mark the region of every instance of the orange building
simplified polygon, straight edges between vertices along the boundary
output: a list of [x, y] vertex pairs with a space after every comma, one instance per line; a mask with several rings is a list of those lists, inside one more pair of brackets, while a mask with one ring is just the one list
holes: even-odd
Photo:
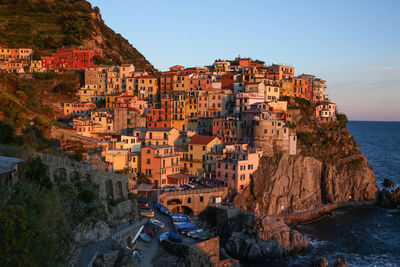
[[268, 67], [267, 68], [267, 78], [269, 79], [276, 80], [289, 79], [294, 77], [294, 67], [281, 65], [276, 65], [274, 64]]
[[147, 146], [141, 148], [141, 169], [144, 174], [158, 187], [162, 187], [167, 185], [170, 183], [168, 176], [172, 176], [173, 181], [171, 182], [176, 183], [177, 176], [180, 172], [180, 158], [179, 153], [175, 152], [175, 147], [168, 145], [160, 145], [158, 146]]

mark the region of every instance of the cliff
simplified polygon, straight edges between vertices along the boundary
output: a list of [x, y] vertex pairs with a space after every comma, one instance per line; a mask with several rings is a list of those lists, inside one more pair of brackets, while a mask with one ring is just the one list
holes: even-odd
[[105, 24], [101, 17], [99, 7], [92, 8], [91, 4], [85, 0], [0, 0], [0, 46], [11, 47], [29, 47], [34, 49], [34, 58], [38, 59], [41, 56], [45, 56], [53, 52], [58, 48], [63, 47], [82, 45], [99, 47], [103, 49], [106, 58], [116, 64], [125, 63], [133, 63], [138, 70], [145, 70], [152, 73], [156, 72], [153, 66], [148, 62], [144, 56], [125, 39], [121, 35], [116, 33]]
[[244, 191], [235, 197], [234, 206], [240, 209], [253, 211], [257, 216], [272, 215], [309, 211], [325, 204], [355, 201], [373, 200], [378, 190], [374, 173], [366, 158], [361, 153], [353, 138], [347, 129], [343, 120], [322, 124], [316, 121], [313, 115], [313, 104], [305, 100], [295, 100], [291, 99], [289, 108], [300, 110], [299, 115], [294, 122], [298, 136], [298, 145], [299, 151], [297, 155], [278, 154], [268, 157], [263, 157], [251, 183]]

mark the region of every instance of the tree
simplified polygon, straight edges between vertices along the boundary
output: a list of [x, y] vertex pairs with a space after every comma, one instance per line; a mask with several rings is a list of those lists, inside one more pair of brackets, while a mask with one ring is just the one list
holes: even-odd
[[37, 157], [36, 158], [32, 158], [27, 161], [27, 171], [25, 175], [28, 180], [29, 181], [34, 182], [43, 187], [47, 189], [51, 189], [52, 187], [52, 183], [48, 174], [48, 167], [42, 162], [41, 158]]
[[137, 183], [151, 184], [151, 182], [146, 175], [140, 172], [139, 171], [136, 175], [136, 180], [139, 182]]
[[15, 131], [12, 125], [11, 125], [4, 121], [0, 121], [0, 143], [6, 144], [10, 144], [14, 141], [15, 135]]
[[27, 241], [32, 240], [33, 234], [27, 227], [28, 223], [25, 209], [14, 205], [0, 206], [0, 239], [2, 244], [0, 247], [0, 266], [33, 266], [34, 264], [29, 260], [31, 252], [28, 245]]

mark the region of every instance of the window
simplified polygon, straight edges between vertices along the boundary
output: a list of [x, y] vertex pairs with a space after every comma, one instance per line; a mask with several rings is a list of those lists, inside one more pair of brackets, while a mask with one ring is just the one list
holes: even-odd
[[149, 164], [150, 164], [150, 159], [147, 159], [146, 163]]
[[205, 145], [204, 147], [203, 145], [202, 150], [205, 151], [206, 149]]
[[187, 203], [191, 203], [191, 198], [190, 196], [187, 200]]
[[190, 150], [193, 150], [193, 146], [191, 144], [190, 146]]
[[202, 196], [200, 196], [200, 202], [204, 202], [204, 197]]

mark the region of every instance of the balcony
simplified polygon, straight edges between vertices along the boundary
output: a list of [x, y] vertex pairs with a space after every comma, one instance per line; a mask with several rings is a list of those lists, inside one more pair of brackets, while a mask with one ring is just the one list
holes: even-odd
[[163, 158], [170, 157], [179, 156], [179, 153], [173, 152], [175, 153], [166, 153], [160, 154], [162, 153], [157, 153], [153, 156], [159, 158]]

